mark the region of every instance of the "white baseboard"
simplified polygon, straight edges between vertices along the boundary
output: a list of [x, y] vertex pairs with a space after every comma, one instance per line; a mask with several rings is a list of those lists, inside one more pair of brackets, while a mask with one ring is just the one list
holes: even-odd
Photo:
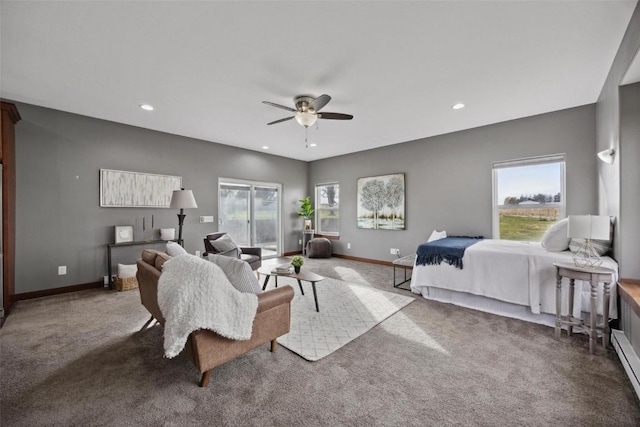
[[628, 340], [623, 331], [612, 329], [612, 344], [615, 349], [624, 368], [631, 382], [637, 397], [640, 398], [640, 359]]

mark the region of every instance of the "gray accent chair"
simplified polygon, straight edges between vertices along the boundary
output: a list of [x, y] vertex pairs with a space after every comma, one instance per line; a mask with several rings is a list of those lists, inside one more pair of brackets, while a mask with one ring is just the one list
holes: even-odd
[[262, 264], [262, 251], [260, 247], [239, 246], [240, 251], [237, 249], [233, 249], [222, 252], [217, 251], [211, 242], [228, 233], [224, 232], [209, 233], [204, 239], [205, 252], [203, 254], [204, 258], [210, 254], [214, 254], [235, 257], [247, 262], [254, 271], [258, 269]]

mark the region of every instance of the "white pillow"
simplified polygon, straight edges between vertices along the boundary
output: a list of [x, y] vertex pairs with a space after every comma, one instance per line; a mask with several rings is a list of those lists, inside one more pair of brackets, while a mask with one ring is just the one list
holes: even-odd
[[445, 230], [444, 230], [440, 232], [436, 230], [434, 230], [431, 234], [429, 238], [428, 237], [428, 242], [432, 242], [433, 241], [442, 239], [447, 237], [446, 232]]
[[225, 234], [217, 239], [213, 240], [209, 240], [210, 244], [213, 246], [216, 251], [221, 253], [226, 252], [236, 249], [238, 257], [242, 252], [240, 248], [232, 238], [227, 234]]
[[166, 250], [165, 250], [167, 254], [173, 257], [185, 254], [189, 253], [184, 249], [184, 248], [177, 243], [175, 242], [167, 242], [166, 246]]
[[256, 276], [247, 262], [232, 257], [214, 254], [208, 254], [208, 260], [216, 264], [222, 269], [229, 280], [234, 287], [241, 292], [258, 294], [262, 292], [260, 285]]
[[122, 279], [136, 276], [137, 270], [137, 265], [133, 264], [133, 265], [118, 264], [118, 277]]
[[571, 238], [567, 237], [568, 233], [568, 218], [559, 221], [547, 230], [543, 236], [541, 241], [541, 245], [550, 252], [560, 252], [568, 249]]

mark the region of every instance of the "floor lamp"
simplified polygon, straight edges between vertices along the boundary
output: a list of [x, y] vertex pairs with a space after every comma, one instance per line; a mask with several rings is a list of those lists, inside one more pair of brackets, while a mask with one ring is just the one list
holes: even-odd
[[175, 209], [180, 209], [180, 212], [177, 214], [179, 222], [179, 226], [178, 243], [183, 247], [182, 230], [185, 216], [184, 209], [197, 208], [197, 204], [195, 199], [191, 190], [186, 190], [182, 189], [180, 190], [174, 190], [172, 196], [170, 204], [170, 208]]

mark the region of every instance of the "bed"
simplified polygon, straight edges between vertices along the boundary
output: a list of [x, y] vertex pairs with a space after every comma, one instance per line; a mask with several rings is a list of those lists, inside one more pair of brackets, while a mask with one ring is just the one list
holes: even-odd
[[[450, 303], [483, 311], [551, 326], [555, 324], [555, 299], [556, 289], [555, 262], [573, 263], [571, 251], [549, 252], [539, 242], [525, 242], [504, 240], [484, 239], [466, 248], [462, 260], [463, 269], [457, 268], [444, 262], [437, 265], [424, 265], [414, 264], [411, 285], [412, 292], [420, 294], [425, 298]], [[590, 286], [588, 282], [576, 281], [573, 316], [585, 319], [590, 309]], [[611, 284], [610, 317], [617, 318], [616, 289], [618, 266], [612, 258], [604, 255], [602, 266], [615, 270], [615, 281]], [[562, 315], [566, 315], [568, 310], [568, 279], [563, 279], [562, 305], [563, 309]], [[598, 314], [602, 315], [602, 286], [598, 286]]]

